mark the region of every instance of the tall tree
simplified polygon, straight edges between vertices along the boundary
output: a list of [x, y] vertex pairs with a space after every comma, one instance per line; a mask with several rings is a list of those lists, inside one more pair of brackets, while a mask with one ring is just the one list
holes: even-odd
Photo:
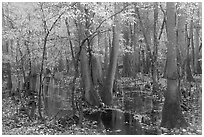
[[127, 21], [125, 21], [123, 27], [123, 32], [122, 30], [124, 39], [124, 45], [126, 49], [123, 57], [123, 69], [122, 74], [125, 78], [126, 77], [132, 76], [131, 65], [131, 53], [128, 51], [131, 49], [129, 49], [131, 45], [130, 42], [131, 37], [130, 36], [131, 30], [128, 28], [130, 28], [129, 25], [130, 23]]
[[136, 42], [138, 42], [137, 27], [137, 23], [134, 22], [133, 38], [134, 53], [133, 54], [133, 74], [136, 75], [140, 70], [140, 51], [139, 44]]
[[[98, 98], [98, 96], [95, 90], [94, 89], [94, 84], [92, 78], [92, 64], [90, 63], [92, 58], [91, 47], [91, 40], [87, 38], [87, 37], [91, 35], [90, 32], [91, 30], [90, 25], [91, 21], [90, 23], [91, 14], [87, 6], [88, 5], [83, 6], [79, 3], [78, 2], [78, 7], [81, 11], [83, 13], [86, 15], [85, 18], [81, 18], [82, 14], [78, 19], [79, 24], [78, 22], [79, 29], [78, 33], [80, 42], [81, 53], [80, 54], [81, 72], [82, 78], [82, 83], [85, 93], [85, 100], [91, 105], [95, 106], [99, 106], [100, 102]], [[79, 20], [83, 19], [85, 21], [84, 23]], [[86, 40], [87, 41], [83, 43], [84, 40]], [[90, 61], [88, 58], [89, 55], [90, 59]], [[88, 51], [88, 55], [87, 57], [87, 52]], [[89, 49], [87, 50], [85, 49]]]
[[[192, 82], [190, 81], [194, 81], [194, 79], [192, 75], [191, 65], [190, 50], [191, 41], [190, 34], [188, 36], [188, 25], [186, 24], [185, 28], [186, 38], [187, 44], [187, 48], [186, 55], [187, 53], [186, 57], [187, 55], [186, 60], [186, 64], [184, 64], [186, 68], [186, 77], [187, 81]], [[190, 25], [191, 27], [191, 22]]]
[[201, 72], [201, 67], [199, 59], [199, 48], [200, 44], [199, 39], [199, 33], [201, 29], [201, 25], [200, 25], [201, 23], [199, 22], [199, 18], [203, 16], [199, 15], [202, 13], [202, 4], [203, 3], [199, 2], [197, 14], [198, 19], [196, 20], [195, 25], [195, 45], [194, 43], [195, 47], [195, 52], [194, 56], [195, 54], [194, 60], [195, 58], [194, 63], [194, 69], [195, 73], [196, 73], [200, 74]]
[[188, 125], [183, 116], [180, 106], [180, 99], [178, 79], [177, 62], [176, 53], [176, 38], [175, 19], [176, 15], [175, 13], [176, 9], [175, 7], [175, 3], [171, 2], [168, 2], [167, 5], [167, 37], [168, 41], [167, 46], [167, 74], [166, 72], [167, 79], [167, 89], [165, 92], [164, 97], [165, 95], [165, 100], [162, 112], [162, 119], [161, 126], [164, 127], [170, 128], [179, 127], [187, 127]]
[[[135, 13], [137, 16], [139, 20], [139, 22], [141, 29], [144, 39], [144, 41], [146, 45], [146, 51], [145, 49], [146, 53], [146, 58], [144, 62], [145, 62], [144, 66], [143, 68], [145, 73], [149, 73], [150, 67], [150, 62], [151, 64], [153, 60], [150, 46], [151, 42], [150, 44], [150, 35], [146, 33], [148, 32], [146, 27], [145, 27], [140, 14], [141, 14], [139, 10], [139, 8], [137, 4], [135, 6]], [[142, 56], [145, 54], [141, 53], [143, 54]], [[143, 59], [144, 61], [144, 58]]]
[[[2, 8], [3, 21], [2, 23], [4, 24], [1, 24], [7, 26], [6, 30], [8, 31], [9, 30], [14, 29], [12, 20], [10, 19], [9, 4], [10, 3], [6, 3], [6, 5], [4, 2], [4, 8]], [[5, 65], [7, 76], [7, 89], [9, 90], [9, 94], [11, 95], [12, 85], [12, 73], [11, 60], [7, 60], [5, 61], [7, 62], [2, 64]], [[6, 55], [10, 55], [11, 53], [12, 46], [11, 39], [2, 39], [2, 47], [3, 45], [2, 49], [4, 54]]]
[[195, 55], [194, 44], [195, 46], [194, 41], [194, 19], [192, 15], [190, 23], [190, 28], [189, 35], [190, 39], [191, 51], [190, 49], [191, 53], [191, 68], [193, 74], [194, 71], [194, 57], [195, 57], [194, 53]]
[[158, 49], [158, 45], [157, 34], [157, 30], [158, 14], [158, 4], [156, 1], [154, 4], [154, 49], [153, 53], [152, 68], [152, 74], [153, 84], [154, 90], [157, 90], [157, 85], [158, 87], [157, 82], [157, 63]]
[[[107, 105], [111, 105], [113, 100], [113, 95], [112, 90], [113, 92], [113, 86], [115, 75], [117, 63], [117, 61], [119, 50], [119, 38], [120, 30], [119, 19], [118, 15], [115, 15], [114, 19], [113, 32], [113, 38], [111, 51], [110, 58], [110, 62], [108, 68], [107, 77], [106, 75], [106, 80], [104, 82], [104, 88], [101, 94], [101, 98], [103, 102]], [[120, 9], [120, 4], [118, 3], [114, 3], [115, 13], [117, 13]]]
[[182, 9], [183, 3], [178, 3], [178, 8], [179, 6], [178, 13], [179, 14], [181, 14], [178, 17], [178, 23], [177, 28], [178, 34], [177, 32], [177, 37], [178, 41], [177, 39], [179, 57], [180, 55], [178, 62], [179, 66], [178, 66], [180, 71], [179, 71], [181, 76], [183, 76], [185, 71], [184, 68], [185, 64], [184, 64], [186, 61], [185, 62], [186, 58], [187, 45], [185, 31], [186, 17], [185, 10], [183, 7]]
[[104, 60], [104, 64], [103, 75], [104, 75], [103, 79], [105, 79], [106, 74], [108, 66], [108, 46], [109, 48], [108, 42], [109, 44], [108, 40], [109, 38], [108, 37], [108, 33], [107, 35], [108, 32], [104, 34], [105, 36], [104, 35], [105, 39], [104, 45], [105, 47], [105, 51]]
[[[72, 83], [72, 89], [71, 87], [72, 91], [71, 95], [72, 101], [72, 107], [73, 113], [74, 115], [76, 111], [75, 100], [75, 96], [74, 98], [75, 94], [75, 84], [78, 73], [78, 59], [77, 62], [74, 54], [74, 49], [73, 44], [70, 37], [71, 37], [71, 34], [69, 28], [68, 18], [66, 18], [65, 21], [66, 26], [67, 30], [67, 33], [69, 38], [69, 42], [71, 53], [72, 59], [72, 63], [74, 67], [75, 73], [74, 72], [74, 77]], [[67, 99], [68, 97], [68, 91], [67, 93]]]
[[43, 8], [43, 4], [39, 5], [41, 6], [40, 9], [41, 7], [43, 21], [44, 29], [44, 33], [43, 46], [43, 50], [41, 64], [40, 73], [39, 80], [40, 78], [40, 83], [38, 95], [38, 112], [41, 119], [42, 117], [41, 111], [42, 103], [41, 97], [42, 93], [42, 88], [41, 88], [43, 80], [42, 77], [43, 75], [44, 63], [46, 56], [46, 49], [48, 38], [54, 26], [55, 26], [57, 22], [65, 12], [60, 13], [56, 19], [52, 24], [50, 28], [48, 28], [47, 23], [45, 19], [45, 17]]

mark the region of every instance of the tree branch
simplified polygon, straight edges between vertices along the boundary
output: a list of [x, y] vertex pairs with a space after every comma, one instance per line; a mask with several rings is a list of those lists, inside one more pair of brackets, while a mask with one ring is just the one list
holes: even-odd
[[46, 22], [43, 8], [43, 4], [41, 2], [40, 4], [40, 10], [41, 8], [43, 18], [42, 19], [44, 27], [45, 34], [48, 30], [48, 28]]
[[97, 28], [96, 26], [96, 29], [94, 33], [98, 32], [97, 31], [101, 26], [104, 22], [113, 17], [125, 10], [129, 5], [125, 5], [127, 6], [124, 6], [124, 8], [110, 16], [102, 21], [100, 23], [98, 26]]
[[65, 12], [66, 11], [63, 11], [54, 22], [48, 32], [48, 36], [49, 34], [53, 28], [54, 26], [61, 17]]
[[164, 17], [161, 27], [159, 35], [158, 40], [160, 40], [164, 27], [164, 26], [166, 22], [166, 18]]

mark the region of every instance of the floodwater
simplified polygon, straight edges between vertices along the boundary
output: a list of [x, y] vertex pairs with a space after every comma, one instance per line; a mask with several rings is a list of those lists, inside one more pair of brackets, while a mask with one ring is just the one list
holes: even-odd
[[[142, 114], [151, 111], [153, 106], [152, 100], [151, 96], [143, 92], [139, 91], [130, 91], [126, 90], [123, 97], [117, 97], [115, 100], [115, 104], [117, 104], [116, 108], [104, 108], [104, 109], [89, 113], [90, 112], [84, 112], [84, 117], [90, 120], [94, 120], [103, 125], [107, 132], [107, 134], [118, 135], [139, 135], [144, 134], [144, 132], [141, 125], [141, 121], [137, 120], [135, 114]], [[67, 106], [67, 104], [71, 104], [71, 102], [64, 103], [66, 102], [65, 94], [62, 89], [56, 88], [58, 87], [53, 86], [53, 89], [50, 89], [48, 99], [47, 113], [49, 117], [52, 117], [56, 115], [61, 116], [60, 111], [61, 113], [64, 108], [70, 108], [71, 111], [71, 106]], [[49, 82], [54, 85], [55, 85], [54, 82]]]
[[[116, 109], [106, 108], [101, 111], [90, 113], [85, 112], [84, 114], [85, 118], [87, 118], [91, 120], [95, 120], [99, 123], [101, 122], [104, 126], [107, 132], [107, 134], [116, 135], [140, 135], [145, 134], [139, 121], [134, 114], [140, 114], [152, 111], [153, 104], [152, 102], [152, 98], [146, 94], [139, 92], [126, 91], [124, 96], [123, 99], [117, 99], [122, 101], [123, 104], [120, 109]], [[96, 117], [95, 119], [93, 118]], [[96, 118], [99, 117], [101, 118]]]

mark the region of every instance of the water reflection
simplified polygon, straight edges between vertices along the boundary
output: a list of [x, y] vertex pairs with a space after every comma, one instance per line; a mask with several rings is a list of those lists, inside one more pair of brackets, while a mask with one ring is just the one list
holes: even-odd
[[84, 113], [84, 117], [90, 119], [91, 117], [91, 120], [95, 120], [99, 123], [100, 123], [101, 122], [104, 126], [105, 130], [106, 128], [107, 134], [117, 135], [115, 134], [124, 135], [139, 135], [143, 134], [143, 130], [141, 127], [140, 122], [135, 119], [133, 114], [126, 112], [121, 111], [120, 109], [115, 109], [107, 108], [100, 111], [95, 111], [90, 113], [86, 111]]
[[141, 113], [150, 112], [152, 110], [153, 106], [152, 101], [152, 97], [147, 94], [146, 94], [139, 92], [133, 92], [127, 91], [125, 92], [124, 103], [124, 110], [132, 112]]
[[[139, 121], [134, 118], [134, 114], [139, 114], [149, 112], [151, 112], [153, 107], [151, 95], [150, 96], [149, 92], [145, 93], [146, 92], [137, 91], [125, 90], [123, 96], [120, 98], [118, 97], [115, 103], [116, 103], [119, 109], [107, 108], [103, 108], [102, 110], [98, 110], [93, 112], [84, 111], [84, 117], [98, 122], [98, 125], [103, 125], [107, 132], [107, 134], [132, 135], [139, 135], [144, 134], [144, 133]], [[66, 99], [64, 98], [65, 96], [62, 89], [58, 88], [61, 87], [53, 80], [50, 81], [50, 82], [48, 98], [47, 107], [48, 116], [51, 117], [56, 115], [61, 109], [66, 108], [71, 108], [71, 104], [69, 101], [65, 106]], [[122, 99], [122, 102], [118, 102], [121, 101]], [[59, 116], [61, 116], [60, 113]], [[65, 114], [67, 113], [66, 111]]]

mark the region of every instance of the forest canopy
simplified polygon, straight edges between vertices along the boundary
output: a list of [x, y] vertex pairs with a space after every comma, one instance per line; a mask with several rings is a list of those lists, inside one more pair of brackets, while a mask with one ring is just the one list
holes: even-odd
[[[2, 88], [3, 134], [18, 134], [17, 127], [25, 128], [27, 123], [33, 132], [25, 133], [19, 132], [19, 134], [202, 134], [202, 115], [201, 111], [202, 95], [201, 79], [202, 75], [202, 2], [197, 2], [2, 2]], [[43, 133], [35, 132], [36, 124], [43, 124]], [[94, 130], [93, 124], [86, 124], [87, 121], [96, 121], [98, 129]], [[52, 132], [48, 132], [45, 128], [48, 124]], [[86, 129], [88, 125], [93, 125], [83, 132], [78, 129]], [[9, 128], [8, 122], [12, 123]], [[7, 129], [12, 128], [12, 132]]]

